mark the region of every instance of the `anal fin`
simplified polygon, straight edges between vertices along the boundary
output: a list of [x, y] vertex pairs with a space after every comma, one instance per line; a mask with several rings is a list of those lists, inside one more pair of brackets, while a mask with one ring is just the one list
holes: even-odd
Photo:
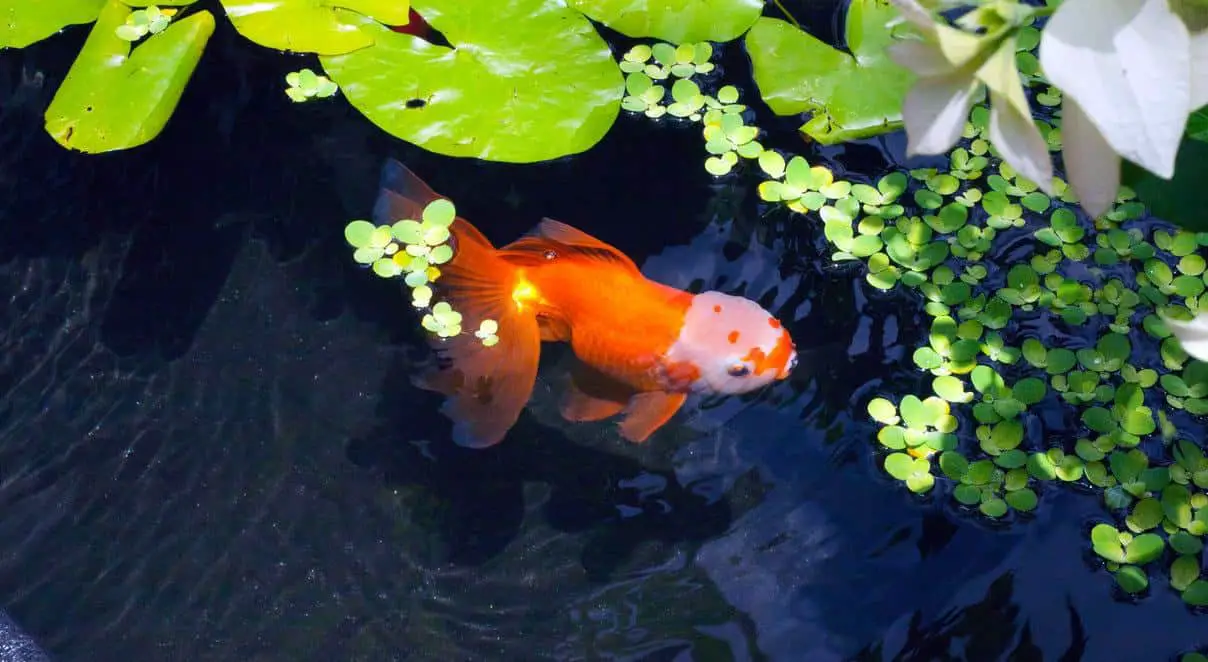
[[560, 405], [561, 414], [567, 421], [595, 421], [607, 418], [621, 412], [634, 395], [633, 390], [580, 362], [576, 361], [567, 390]]
[[634, 443], [642, 443], [655, 431], [667, 422], [683, 405], [687, 396], [683, 393], [646, 392], [635, 395], [630, 401], [626, 414], [619, 425], [621, 436]]

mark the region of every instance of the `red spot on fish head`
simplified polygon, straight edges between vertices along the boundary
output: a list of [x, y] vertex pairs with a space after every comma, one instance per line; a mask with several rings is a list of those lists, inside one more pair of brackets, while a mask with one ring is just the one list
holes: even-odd
[[719, 305], [714, 305], [713, 307], [713, 311], [719, 315], [722, 311], [722, 307]]
[[736, 344], [740, 336], [739, 331], [733, 329], [728, 335], [727, 340], [732, 344]]
[[779, 329], [782, 325], [777, 319], [773, 317], [769, 317], [768, 320], [769, 325], [774, 329]]

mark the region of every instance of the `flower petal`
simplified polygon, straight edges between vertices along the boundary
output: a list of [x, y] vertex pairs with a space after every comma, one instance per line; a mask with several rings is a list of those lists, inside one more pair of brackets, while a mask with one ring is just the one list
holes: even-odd
[[1074, 98], [1116, 152], [1161, 177], [1170, 179], [1190, 108], [1190, 36], [1184, 23], [1170, 9], [1166, 0], [1065, 0], [1053, 15], [1042, 33], [1039, 55], [1045, 77], [1068, 97]]
[[929, 33], [934, 30], [935, 23], [930, 14], [917, 0], [889, 0], [897, 8], [903, 17], [911, 23]]
[[919, 154], [940, 154], [949, 150], [959, 139], [968, 119], [974, 93], [979, 83], [963, 70], [946, 76], [919, 79], [907, 94], [903, 104], [903, 119], [908, 137], [907, 156]]
[[923, 77], [945, 75], [953, 71], [954, 67], [945, 57], [938, 47], [932, 43], [912, 40], [894, 43], [887, 47], [888, 54], [895, 63], [914, 72], [918, 76]]
[[1185, 352], [1192, 357], [1201, 361], [1208, 361], [1208, 313], [1202, 313], [1190, 321], [1182, 321], [1165, 318], [1164, 320], [1172, 335], [1177, 338]]
[[1120, 158], [1074, 99], [1067, 96], [1062, 100], [1062, 154], [1070, 185], [1078, 197], [1083, 208], [1092, 218], [1098, 218], [1108, 210], [1117, 197], [1120, 183]]
[[991, 109], [990, 114], [990, 139], [1006, 161], [1020, 174], [1036, 183], [1042, 190], [1051, 195], [1053, 171], [1047, 144], [1032, 118], [1031, 110], [1024, 92], [1015, 58], [1016, 40], [1012, 37], [1003, 41], [999, 49], [989, 57], [977, 73], [978, 79], [984, 82], [990, 90]]

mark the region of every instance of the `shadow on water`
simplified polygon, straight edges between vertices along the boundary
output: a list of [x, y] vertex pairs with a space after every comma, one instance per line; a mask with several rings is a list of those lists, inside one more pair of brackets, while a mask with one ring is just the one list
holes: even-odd
[[[80, 29], [0, 61], [0, 462], [0, 603], [61, 659], [326, 660], [1051, 660], [1144, 659], [1196, 643], [1203, 625], [1170, 594], [1151, 595], [1141, 607], [1110, 599], [1109, 579], [1083, 556], [1086, 522], [1100, 512], [1093, 496], [1046, 488], [1037, 515], [1008, 527], [989, 527], [952, 509], [945, 493], [918, 500], [884, 477], [869, 451], [873, 430], [861, 408], [871, 394], [920, 391], [922, 377], [901, 367], [923, 332], [917, 301], [869, 291], [859, 269], [832, 265], [815, 225], [758, 205], [750, 180], [717, 184], [703, 171], [697, 131], [623, 116], [601, 145], [576, 158], [524, 167], [441, 158], [392, 141], [342, 103], [295, 106], [282, 95], [278, 79], [298, 62], [249, 47], [225, 25], [219, 29], [170, 127], [149, 146], [114, 156], [72, 156], [40, 130], [40, 113], [83, 38]], [[625, 444], [606, 423], [571, 425], [557, 416], [564, 352], [549, 350], [532, 403], [504, 444], [481, 452], [452, 446], [434, 397], [409, 386], [409, 370], [421, 357], [414, 316], [399, 289], [354, 267], [341, 235], [345, 220], [368, 215], [386, 156], [403, 159], [498, 244], [512, 239], [545, 215], [567, 221], [620, 247], [656, 280], [690, 290], [717, 289], [754, 298], [784, 319], [804, 354], [798, 376], [759, 395], [700, 401], [643, 445]], [[817, 157], [840, 173], [874, 175], [902, 155], [900, 135], [832, 149]], [[797, 146], [791, 118], [770, 132], [776, 144]], [[737, 77], [746, 76], [741, 54], [730, 48], [722, 64]], [[1127, 619], [1163, 626], [1135, 631], [1112, 626]]]
[[593, 531], [580, 560], [590, 579], [605, 582], [640, 542], [656, 540], [672, 544], [687, 540], [699, 542], [724, 532], [730, 525], [730, 503], [697, 492], [692, 485], [681, 485], [672, 471], [648, 470], [634, 459], [579, 445], [535, 421], [532, 416], [524, 413], [503, 444], [484, 450], [465, 449], [447, 443], [449, 426], [445, 420], [420, 413], [436, 411], [442, 401], [431, 394], [414, 392], [408, 366], [394, 366], [387, 374], [377, 412], [379, 421], [373, 430], [350, 441], [348, 455], [356, 465], [373, 468], [388, 485], [424, 489], [440, 505], [435, 524], [445, 534], [449, 563], [480, 565], [500, 553], [515, 538], [525, 516], [525, 484], [540, 483], [550, 486], [544, 516], [549, 525], [563, 532]]

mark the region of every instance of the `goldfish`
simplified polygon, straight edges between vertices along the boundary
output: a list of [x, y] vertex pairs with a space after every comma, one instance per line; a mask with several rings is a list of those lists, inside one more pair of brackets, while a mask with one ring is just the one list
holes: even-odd
[[[641, 443], [673, 417], [690, 394], [727, 395], [746, 394], [788, 377], [797, 364], [797, 350], [785, 326], [773, 315], [750, 299], [712, 290], [693, 294], [646, 278], [631, 259], [612, 245], [562, 222], [544, 217], [530, 232], [498, 249], [473, 225], [458, 215], [449, 227], [454, 257], [443, 265], [433, 287], [468, 321], [495, 320], [498, 342], [488, 347], [471, 333], [430, 340], [439, 358], [435, 366], [412, 379], [417, 387], [446, 396], [440, 410], [452, 423], [452, 440], [462, 446], [484, 448], [499, 443], [516, 422], [534, 391], [542, 342], [568, 343], [575, 357], [566, 391], [559, 405], [561, 416], [571, 422], [598, 421], [620, 414], [619, 434], [630, 442]], [[373, 215], [379, 225], [420, 218], [425, 205], [442, 197], [398, 161], [390, 159], [384, 165]]]

